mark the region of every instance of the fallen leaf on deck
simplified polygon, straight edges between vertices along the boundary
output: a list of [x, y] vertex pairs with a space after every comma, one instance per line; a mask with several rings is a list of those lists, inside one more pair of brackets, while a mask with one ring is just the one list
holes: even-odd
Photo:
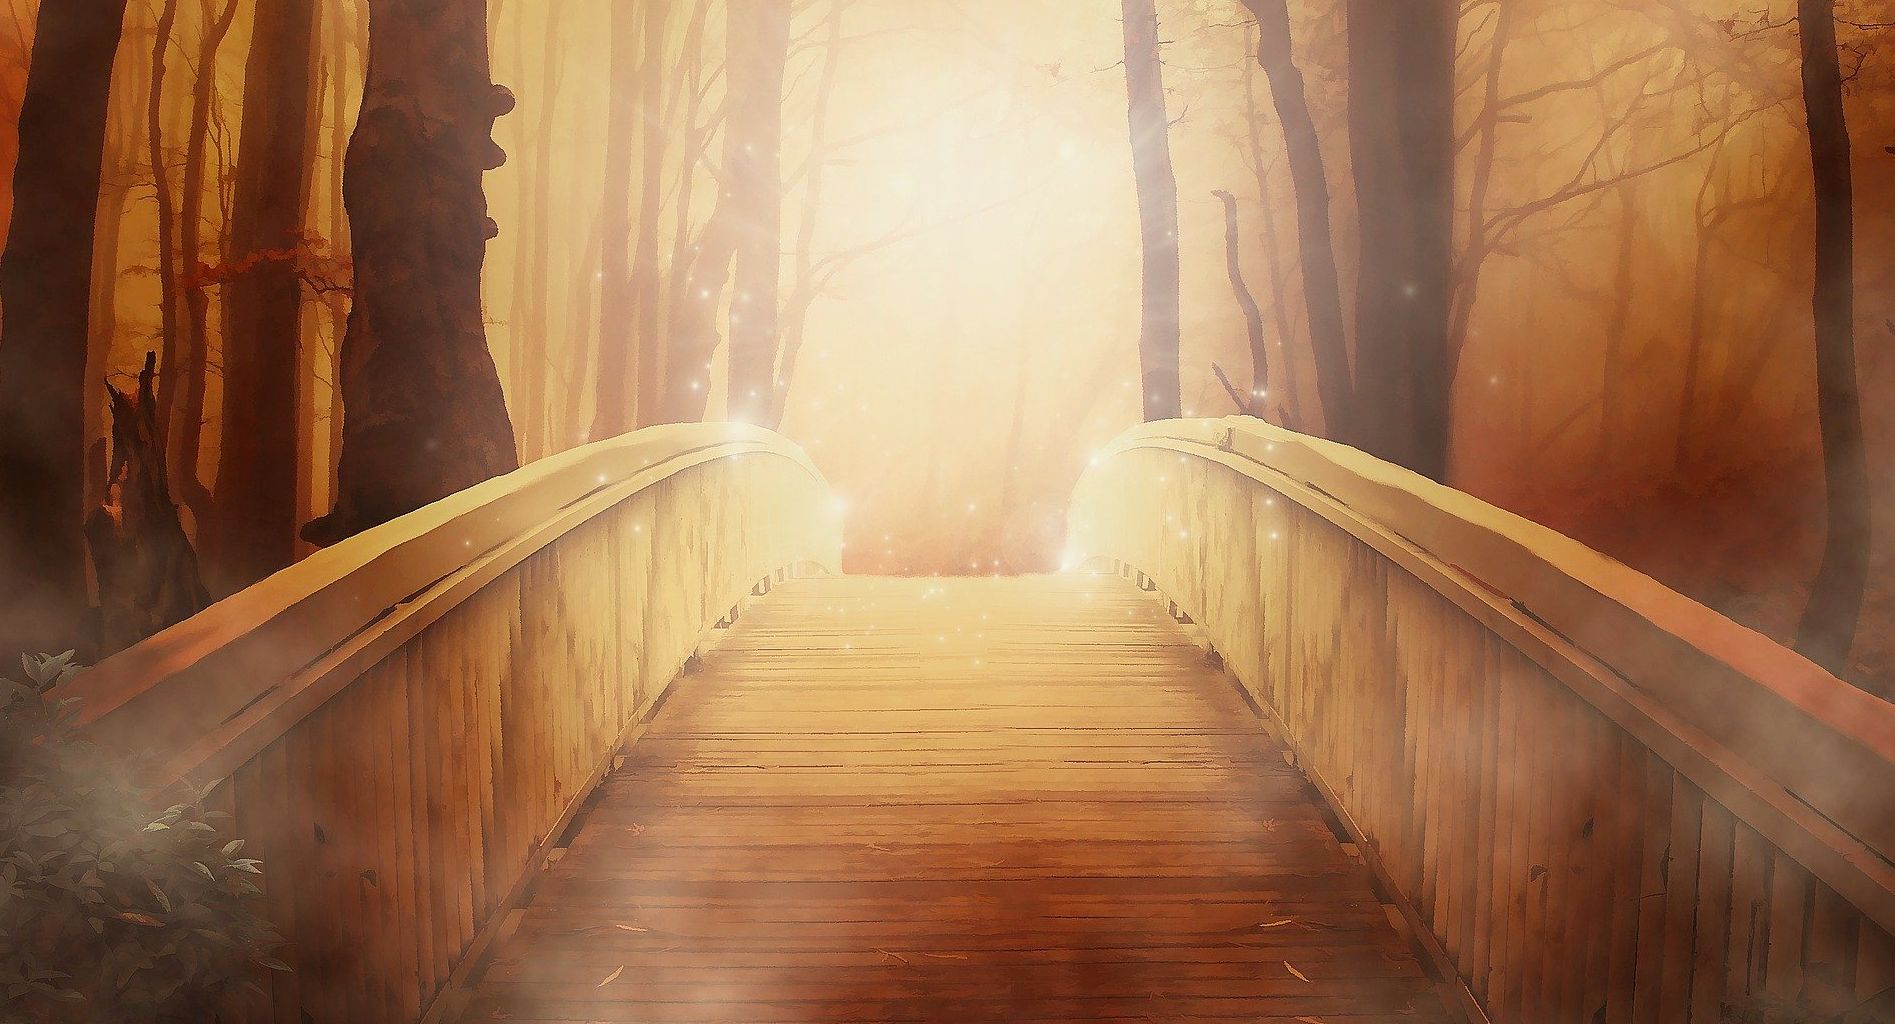
[[626, 968], [623, 964], [595, 986], [602, 988], [616, 980], [623, 974]]
[[1261, 924], [1257, 927], [1261, 929], [1270, 929], [1285, 926], [1294, 923], [1292, 919], [1283, 919], [1275, 921]]
[[1310, 979], [1294, 966], [1284, 961], [1284, 965], [1289, 972], [1300, 980], [1306, 983], [1310, 983]]
[[632, 932], [650, 932], [648, 928], [639, 926], [624, 924], [618, 924], [614, 926], [621, 930]]

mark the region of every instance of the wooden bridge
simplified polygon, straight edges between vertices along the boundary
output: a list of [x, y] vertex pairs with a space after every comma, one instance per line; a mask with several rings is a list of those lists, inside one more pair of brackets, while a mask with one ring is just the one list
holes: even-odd
[[155, 751], [154, 782], [210, 781], [267, 869], [266, 911], [291, 941], [266, 1003], [231, 1008], [230, 1019], [320, 1024], [432, 1021], [1110, 1021], [1881, 1022], [1895, 1019], [1895, 712], [1768, 641], [1562, 537], [1352, 451], [1246, 420], [1155, 423], [1102, 452], [1074, 495], [1071, 574], [1013, 579], [843, 578], [835, 502], [807, 458], [775, 434], [724, 425], [656, 428], [535, 464], [330, 549], [72, 681], [101, 738]]

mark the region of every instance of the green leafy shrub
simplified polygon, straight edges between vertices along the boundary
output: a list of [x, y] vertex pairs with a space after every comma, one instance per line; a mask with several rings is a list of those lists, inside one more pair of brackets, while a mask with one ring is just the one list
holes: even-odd
[[47, 693], [77, 671], [68, 654], [25, 659], [26, 684], [0, 678], [0, 905], [0, 1021], [63, 1024], [70, 1022], [208, 1022], [245, 989], [257, 991], [258, 968], [288, 969], [269, 954], [280, 942], [270, 925], [252, 912], [246, 902], [259, 894], [260, 863], [242, 855], [244, 842], [219, 834], [230, 816], [205, 806], [209, 790], [189, 794], [186, 801], [162, 808], [137, 785], [136, 765], [93, 744], [74, 727], [74, 702], [51, 703]]

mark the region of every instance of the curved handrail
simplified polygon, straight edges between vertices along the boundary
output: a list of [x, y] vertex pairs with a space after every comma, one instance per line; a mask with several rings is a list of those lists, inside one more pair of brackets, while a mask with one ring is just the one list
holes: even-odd
[[[1503, 617], [1515, 620], [1510, 640], [1604, 714], [1652, 747], [1884, 927], [1895, 929], [1895, 738], [1895, 707], [1857, 689], [1774, 641], [1557, 532], [1343, 445], [1287, 431], [1252, 417], [1148, 423], [1117, 438], [1093, 461], [1101, 468], [1116, 454], [1146, 449], [1211, 462], [1254, 479], [1368, 543], [1442, 594], [1493, 627]], [[1077, 557], [1115, 557], [1108, 540], [1096, 536], [1079, 501], [1071, 528]]]
[[163, 786], [184, 778], [216, 779], [249, 759], [375, 662], [496, 577], [589, 520], [670, 476], [712, 461], [751, 454], [789, 460], [826, 487], [821, 474], [800, 448], [769, 430], [738, 424], [690, 424], [654, 427], [568, 451], [456, 494], [327, 548], [73, 678], [56, 696], [82, 699], [81, 721], [103, 745], [155, 754], [153, 784]]

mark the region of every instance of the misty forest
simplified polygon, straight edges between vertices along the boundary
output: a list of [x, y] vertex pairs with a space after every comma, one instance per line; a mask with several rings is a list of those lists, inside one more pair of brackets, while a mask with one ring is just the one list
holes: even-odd
[[[1637, 1020], [1686, 1021], [1672, 993], [1639, 1003], [1665, 955], [1714, 970], [1670, 914], [1739, 945], [1735, 890], [1759, 885], [1801, 936], [1780, 923], [1699, 1002], [1732, 1021], [1843, 1020], [1895, 984], [1891, 814], [1866, 777], [1895, 763], [1895, 1], [1891, 0], [0, 0], [0, 652], [88, 743], [170, 750], [153, 783], [239, 781], [188, 815], [231, 812], [265, 866], [334, 879], [320, 797], [311, 849], [289, 842], [307, 758], [346, 775], [475, 743], [476, 723], [413, 731], [451, 705], [480, 720], [484, 649], [498, 650], [487, 794], [465, 829], [478, 853], [456, 931], [408, 898], [458, 884], [390, 873], [347, 922], [259, 911], [257, 949], [285, 943], [270, 999], [284, 1020], [413, 1020], [460, 985], [467, 1019], [529, 1019], [637, 982], [630, 958], [585, 960], [573, 996], [543, 976], [490, 980], [555, 954], [537, 946], [461, 977], [528, 856], [649, 760], [738, 713], [721, 697], [656, 705], [677, 669], [751, 694], [913, 635], [915, 687], [942, 686], [950, 649], [995, 702], [1063, 672], [1107, 688], [1073, 707], [1158, 699], [1127, 676], [1188, 627], [1264, 715], [1391, 889], [1414, 903], [1416, 941], [1494, 1022], [1621, 1020], [1619, 950]], [[1475, 789], [1469, 883], [1505, 907], [1506, 860], [1547, 837], [1537, 822], [1508, 850], [1506, 807], [1537, 804], [1631, 874], [1592, 883], [1578, 848], [1520, 865], [1544, 918], [1444, 908], [1457, 866], [1436, 819], [1466, 794], [1404, 795], [1370, 777], [1441, 785], [1467, 750], [1465, 784], [1553, 739], [1573, 745], [1569, 787]], [[521, 678], [611, 680], [572, 711], [573, 746], [535, 746], [545, 779], [501, 756], [545, 708], [507, 688]], [[760, 469], [710, 478], [738, 447], [819, 473], [820, 501]], [[400, 712], [384, 746], [323, 762], [349, 731]], [[817, 663], [805, 617], [865, 616]], [[345, 943], [387, 928], [391, 950], [355, 981]], [[1675, 898], [1623, 925], [1618, 897], [1669, 880]], [[972, 970], [889, 945], [877, 972]], [[1541, 975], [1498, 963], [1511, 937], [1550, 950]], [[589, 784], [628, 724], [650, 716], [650, 737]], [[1526, 663], [1554, 697], [1514, 699], [1497, 681]], [[1043, 629], [1000, 636], [1008, 615], [1073, 629], [1069, 661]], [[400, 767], [383, 809], [422, 799], [423, 769]], [[1337, 682], [1357, 678], [1409, 680], [1393, 705]], [[1082, 639], [1153, 617], [1119, 655]], [[617, 618], [599, 641], [567, 620], [609, 605]], [[1815, 782], [1796, 757], [1847, 734]], [[1676, 820], [1690, 823], [1691, 882], [1678, 885]], [[229, 1021], [238, 972], [203, 990]], [[405, 664], [404, 699], [368, 685]], [[205, 876], [250, 870], [229, 850]], [[1430, 671], [1471, 689], [1417, 690]], [[562, 868], [534, 852], [544, 893]], [[1598, 970], [1558, 976], [1565, 952]]]

